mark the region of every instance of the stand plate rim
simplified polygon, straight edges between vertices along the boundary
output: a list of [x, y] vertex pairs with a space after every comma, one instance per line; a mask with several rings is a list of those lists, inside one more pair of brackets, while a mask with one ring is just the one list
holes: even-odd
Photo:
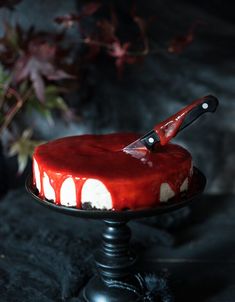
[[30, 173], [26, 179], [25, 185], [26, 189], [31, 196], [40, 204], [46, 207], [61, 213], [82, 218], [99, 219], [128, 220], [136, 218], [141, 218], [146, 217], [155, 216], [175, 210], [183, 207], [188, 205], [193, 199], [201, 194], [204, 190], [206, 183], [206, 178], [202, 172], [198, 168], [194, 167], [192, 180], [190, 186], [188, 190], [182, 194], [181, 201], [175, 201], [174, 198], [165, 203], [160, 204], [155, 207], [147, 208], [136, 210], [117, 211], [109, 210], [95, 210], [89, 209], [89, 210], [67, 207], [61, 205], [57, 205], [53, 203], [46, 200], [40, 198], [37, 194], [35, 189], [32, 184], [32, 176]]

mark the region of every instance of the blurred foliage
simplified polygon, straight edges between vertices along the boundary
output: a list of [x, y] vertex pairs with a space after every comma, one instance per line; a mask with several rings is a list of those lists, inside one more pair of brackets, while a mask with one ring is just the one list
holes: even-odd
[[32, 139], [33, 129], [23, 130], [19, 120], [19, 116], [33, 110], [44, 117], [51, 126], [53, 123], [53, 112], [58, 111], [67, 120], [68, 115], [71, 121], [74, 116], [71, 110], [64, 100], [65, 93], [69, 91], [65, 86], [64, 80], [77, 78], [70, 72], [70, 66], [66, 63], [70, 55], [70, 51], [64, 49], [61, 45], [64, 40], [64, 34], [53, 34], [45, 32], [38, 32], [32, 27], [24, 32], [18, 23], [14, 27], [8, 23], [4, 23], [4, 34], [0, 39], [0, 136], [7, 132], [9, 139], [6, 143], [6, 149], [9, 155], [18, 155], [19, 173], [22, 173], [27, 164], [27, 160], [31, 156], [33, 148], [41, 142]]
[[[9, 155], [18, 157], [19, 173], [23, 172], [34, 149], [40, 142], [33, 137], [33, 128], [22, 129], [20, 118], [33, 111], [42, 116], [50, 125], [54, 125], [54, 115], [59, 112], [67, 123], [77, 119], [77, 113], [65, 102], [65, 95], [72, 89], [71, 80], [76, 79], [76, 88], [84, 89], [87, 70], [84, 66], [94, 64], [98, 57], [104, 55], [114, 63], [119, 77], [123, 75], [126, 66], [142, 62], [145, 57], [163, 51], [151, 43], [148, 34], [148, 28], [155, 18], [151, 17], [144, 18], [139, 12], [135, 4], [131, 5], [127, 16], [124, 17], [130, 20], [123, 25], [120, 13], [113, 4], [103, 4], [99, 2], [87, 2], [79, 9], [80, 13], [69, 13], [65, 15], [55, 17], [54, 22], [61, 28], [57, 33], [37, 31], [33, 26], [27, 29], [23, 29], [20, 24], [11, 25], [7, 22], [3, 22], [3, 35], [0, 39], [0, 134], [2, 138], [6, 132], [8, 138], [7, 142], [2, 142]], [[185, 35], [178, 36], [172, 39], [164, 51], [174, 54], [178, 54], [191, 44], [194, 39], [196, 26], [201, 22], [194, 22]], [[76, 43], [67, 40], [68, 29], [76, 26], [80, 37]], [[23, 0], [6, 0], [0, 2], [0, 6], [11, 10]], [[76, 59], [72, 56], [76, 51]], [[79, 44], [79, 50], [76, 49]], [[90, 18], [92, 15], [92, 23]]]
[[34, 151], [35, 147], [44, 142], [32, 140], [32, 133], [33, 135], [32, 129], [27, 129], [23, 131], [22, 136], [12, 143], [12, 144], [9, 150], [9, 156], [17, 156], [18, 164], [18, 173], [20, 174], [23, 172], [27, 165], [28, 160], [32, 155]]

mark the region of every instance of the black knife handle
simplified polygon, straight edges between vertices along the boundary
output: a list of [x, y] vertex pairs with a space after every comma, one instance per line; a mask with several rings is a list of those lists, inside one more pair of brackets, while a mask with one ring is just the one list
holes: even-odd
[[160, 142], [160, 140], [157, 134], [154, 130], [152, 130], [140, 138], [140, 140], [143, 144], [148, 150], [152, 150], [154, 145], [159, 142]]
[[203, 98], [201, 103], [200, 103], [190, 111], [187, 114], [182, 124], [181, 125], [179, 130], [181, 130], [188, 126], [195, 121], [198, 117], [207, 112], [215, 112], [216, 108], [217, 109], [219, 103], [218, 99], [215, 96], [209, 95]]

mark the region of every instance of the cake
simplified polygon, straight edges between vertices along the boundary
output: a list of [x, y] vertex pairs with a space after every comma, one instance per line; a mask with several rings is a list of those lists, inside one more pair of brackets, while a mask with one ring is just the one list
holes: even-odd
[[161, 203], [167, 202], [172, 198], [187, 190], [191, 180], [193, 171], [192, 158], [189, 152], [181, 146], [175, 144], [169, 143], [165, 145], [156, 144], [152, 151], [144, 151], [142, 155], [138, 157], [123, 152], [123, 148], [140, 137], [138, 134], [130, 133], [114, 133], [116, 134], [96, 135], [84, 135], [67, 137], [51, 141], [41, 145], [36, 148], [33, 156], [33, 184], [37, 190], [40, 197], [45, 200], [53, 202], [59, 206], [74, 207], [81, 209], [86, 209], [91, 208], [95, 209], [121, 211], [129, 209], [134, 210], [155, 207]]

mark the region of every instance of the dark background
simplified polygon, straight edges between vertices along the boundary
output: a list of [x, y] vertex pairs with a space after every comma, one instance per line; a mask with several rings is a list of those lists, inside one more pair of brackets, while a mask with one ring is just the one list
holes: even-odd
[[[203, 116], [198, 122], [180, 134], [174, 141], [185, 146], [192, 153], [195, 163], [207, 176], [208, 182], [204, 197], [195, 201], [192, 206], [162, 217], [134, 221], [130, 223], [133, 233], [133, 246], [140, 255], [140, 266], [144, 271], [158, 273], [167, 278], [176, 302], [234, 302], [235, 298], [235, 243], [234, 239], [235, 215], [235, 199], [232, 195], [235, 191], [235, 142], [234, 138], [235, 126], [235, 64], [234, 60], [235, 46], [235, 32], [234, 9], [224, 1], [167, 1], [138, 1], [138, 7], [143, 16], [156, 15], [156, 21], [151, 27], [150, 33], [160, 49], [164, 49], [167, 42], [172, 36], [185, 33], [194, 20], [201, 19], [206, 23], [197, 29], [195, 41], [180, 55], [171, 55], [164, 51], [147, 57], [143, 64], [128, 67], [121, 80], [118, 80], [114, 66], [109, 59], [100, 59], [93, 68], [89, 80], [92, 94], [85, 104], [78, 93], [71, 95], [71, 101], [79, 107], [83, 119], [77, 124], [73, 123], [68, 127], [58, 118], [55, 127], [50, 127], [41, 119], [35, 116], [26, 116], [29, 121], [36, 122], [38, 135], [47, 139], [68, 135], [87, 133], [106, 133], [116, 131], [135, 131], [144, 132], [196, 98], [211, 93], [220, 99], [220, 107], [214, 115]], [[35, 204], [23, 187], [8, 193], [0, 205], [0, 301], [38, 301], [42, 302], [57, 301], [80, 301], [77, 297], [81, 289], [88, 280], [92, 272], [93, 251], [98, 247], [102, 222], [68, 217], [54, 213]], [[51, 20], [56, 16], [79, 9], [83, 2], [56, 0], [47, 0], [35, 1], [25, 0], [12, 11], [1, 9], [0, 15], [1, 20], [18, 21], [26, 27], [33, 23], [40, 29], [59, 30]], [[123, 15], [128, 8], [130, 1], [113, 1]], [[75, 31], [71, 31], [71, 39], [76, 39], [80, 35]]]
[[[73, 123], [68, 127], [58, 119], [55, 127], [49, 127], [47, 123], [37, 116], [27, 117], [33, 124], [38, 124], [37, 135], [47, 139], [69, 135], [88, 133], [105, 133], [117, 131], [130, 131], [147, 132], [153, 125], [174, 113], [194, 99], [210, 93], [218, 97], [220, 101], [220, 109], [213, 115], [203, 116], [200, 120], [178, 136], [174, 141], [183, 145], [192, 153], [195, 165], [201, 168], [208, 178], [207, 191], [212, 193], [229, 192], [234, 193], [235, 157], [234, 129], [235, 105], [235, 83], [234, 70], [235, 28], [232, 6], [225, 5], [220, 1], [137, 1], [138, 12], [144, 17], [154, 16], [156, 20], [150, 25], [149, 35], [160, 50], [157, 54], [147, 56], [142, 64], [132, 65], [127, 67], [121, 79], [117, 79], [117, 75], [113, 62], [108, 58], [100, 58], [93, 66], [86, 83], [90, 94], [85, 103], [79, 92], [69, 96], [71, 102], [78, 108], [82, 117], [81, 122], [77, 124]], [[25, 27], [34, 24], [38, 29], [56, 31], [60, 30], [53, 21], [54, 17], [78, 10], [84, 2], [74, 1], [36, 1], [24, 0], [12, 11], [1, 9], [1, 20], [17, 21]], [[172, 55], [165, 51], [167, 44], [172, 37], [185, 34], [195, 20], [201, 20], [205, 23], [197, 28], [194, 42], [179, 55]], [[130, 11], [131, 1], [112, 1], [120, 16], [124, 16], [121, 25], [125, 31], [125, 15]], [[73, 41], [80, 36], [77, 30], [73, 29], [69, 32]], [[102, 5], [108, 5], [109, 1], [104, 1]]]

